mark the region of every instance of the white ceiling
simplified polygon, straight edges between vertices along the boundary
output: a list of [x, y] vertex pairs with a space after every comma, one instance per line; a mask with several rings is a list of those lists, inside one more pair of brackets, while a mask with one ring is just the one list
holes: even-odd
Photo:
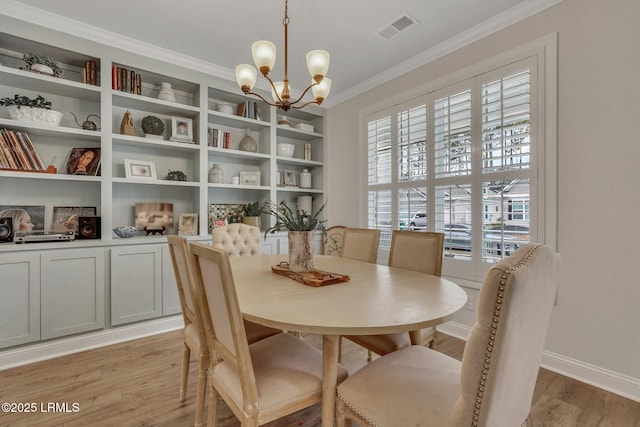
[[[305, 65], [305, 53], [312, 49], [325, 49], [331, 53], [331, 63], [328, 75], [332, 80], [332, 90], [325, 104], [333, 105], [533, 14], [561, 0], [315, 0], [290, 0], [289, 5], [289, 80], [294, 88], [302, 89], [311, 81]], [[147, 53], [156, 46], [159, 54], [168, 50], [194, 59], [197, 63], [212, 64], [216, 74], [229, 78], [238, 63], [252, 63], [250, 46], [256, 39], [272, 40], [278, 46], [278, 59], [271, 77], [280, 81], [283, 73], [283, 30], [284, 0], [180, 0], [84, 0], [0, 0], [0, 12], [94, 40], [113, 43], [122, 37], [143, 42]], [[419, 22], [387, 41], [377, 33], [398, 19], [406, 12]], [[128, 40], [122, 40], [120, 46], [135, 46]]]

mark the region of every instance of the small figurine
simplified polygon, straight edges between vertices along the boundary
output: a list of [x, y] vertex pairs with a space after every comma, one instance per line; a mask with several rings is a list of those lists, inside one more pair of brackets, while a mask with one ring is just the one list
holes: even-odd
[[73, 112], [69, 112], [74, 118], [75, 121], [77, 125], [81, 127], [82, 129], [95, 131], [101, 129], [94, 122], [89, 120], [90, 116], [94, 116], [101, 120], [101, 117], [95, 114], [91, 114], [87, 116], [86, 120], [81, 124], [79, 123], [77, 118]]

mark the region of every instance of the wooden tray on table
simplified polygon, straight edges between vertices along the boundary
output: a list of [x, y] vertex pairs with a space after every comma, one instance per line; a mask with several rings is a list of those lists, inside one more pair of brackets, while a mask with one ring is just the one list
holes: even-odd
[[351, 279], [346, 275], [337, 273], [333, 273], [315, 269], [309, 272], [294, 272], [290, 270], [287, 262], [281, 262], [280, 264], [271, 267], [274, 273], [288, 277], [301, 283], [310, 286], [317, 287], [339, 283], [345, 282]]

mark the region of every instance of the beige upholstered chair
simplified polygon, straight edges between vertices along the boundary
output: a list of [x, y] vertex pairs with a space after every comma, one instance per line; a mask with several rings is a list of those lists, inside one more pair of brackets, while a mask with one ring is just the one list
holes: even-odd
[[372, 263], [376, 263], [377, 259], [377, 255], [380, 236], [380, 230], [373, 229], [351, 228], [344, 228], [343, 239], [343, 243], [342, 256], [346, 258]]
[[[216, 426], [217, 396], [221, 397], [240, 421], [242, 426], [258, 426], [320, 402], [322, 391], [322, 354], [309, 344], [286, 333], [281, 333], [264, 339], [248, 346], [227, 252], [221, 249], [193, 242], [191, 247], [198, 290], [199, 301], [210, 354], [218, 355], [211, 360], [208, 372], [210, 393], [209, 402], [208, 426]], [[349, 375], [341, 365], [338, 369], [338, 384]]]
[[189, 247], [186, 238], [173, 235], [167, 237], [183, 315], [184, 323], [183, 337], [184, 341], [181, 370], [180, 401], [185, 401], [191, 352], [195, 355], [198, 366], [198, 379], [196, 397], [195, 427], [202, 426], [202, 415], [204, 407], [204, 403], [206, 380], [206, 370], [209, 364], [209, 353], [206, 347], [204, 331], [201, 325], [201, 319], [193, 290], [194, 277], [190, 259]]
[[[184, 322], [183, 338], [184, 342], [181, 371], [180, 400], [185, 401], [188, 380], [190, 357], [193, 352], [198, 363], [198, 381], [196, 395], [196, 414], [195, 427], [202, 426], [206, 380], [206, 370], [209, 364], [209, 353], [205, 341], [205, 336], [198, 304], [196, 300], [197, 294], [189, 246], [186, 238], [173, 235], [169, 235], [167, 238], [180, 299]], [[252, 343], [281, 332], [275, 329], [269, 328], [246, 321], [248, 343]]]
[[258, 255], [262, 253], [261, 233], [260, 228], [241, 223], [233, 223], [222, 227], [214, 228], [212, 232], [212, 242], [214, 246], [224, 249], [230, 255]]
[[[388, 266], [427, 273], [441, 276], [444, 239], [444, 234], [435, 232], [404, 231], [394, 230], [392, 236]], [[409, 333], [394, 333], [396, 334], [353, 336], [344, 336], [350, 340], [368, 349], [369, 353], [367, 360], [371, 361], [371, 351], [381, 356], [411, 345]], [[419, 337], [418, 344], [425, 345], [429, 344], [430, 348], [434, 348], [437, 337], [437, 329], [434, 327], [414, 332]]]
[[323, 249], [324, 255], [338, 256], [338, 257], [342, 256], [342, 250], [344, 230], [347, 227], [338, 225], [327, 228], [325, 237], [324, 242], [324, 247]]
[[346, 427], [348, 420], [354, 420], [360, 425], [394, 426], [451, 427], [471, 426], [482, 427], [519, 427], [527, 423], [546, 333], [553, 304], [557, 282], [559, 258], [549, 247], [529, 243], [519, 249], [506, 259], [493, 266], [487, 274], [480, 292], [477, 320], [467, 341], [462, 362], [422, 346], [413, 346], [391, 353], [372, 362], [338, 386], [337, 427]]

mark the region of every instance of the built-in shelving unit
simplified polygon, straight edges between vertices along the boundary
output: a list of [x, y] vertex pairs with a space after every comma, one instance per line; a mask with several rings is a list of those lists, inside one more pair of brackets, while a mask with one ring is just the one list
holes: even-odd
[[[291, 127], [277, 124], [283, 113], [263, 103], [251, 104], [251, 118], [237, 115], [236, 105], [255, 100], [242, 95], [234, 82], [184, 67], [133, 54], [126, 49], [103, 45], [0, 16], [0, 98], [22, 95], [33, 99], [40, 94], [52, 103], [52, 108], [65, 114], [59, 126], [10, 119], [7, 109], [0, 107], [0, 128], [27, 133], [45, 167], [51, 165], [58, 170], [54, 173], [0, 170], [0, 206], [45, 206], [42, 218], [32, 218], [39, 229], [52, 230], [53, 207], [95, 207], [102, 238], [97, 239], [27, 244], [0, 242], [0, 279], [5, 286], [0, 286], [0, 323], [11, 327], [0, 329], [0, 349], [4, 350], [65, 336], [83, 334], [180, 313], [180, 304], [165, 236], [140, 235], [124, 240], [111, 231], [114, 227], [135, 224], [135, 203], [173, 203], [174, 227], [167, 232], [176, 235], [180, 213], [198, 213], [198, 235], [188, 236], [189, 241], [210, 242], [209, 213], [211, 204], [239, 205], [256, 201], [285, 201], [295, 208], [298, 196], [312, 196], [315, 209], [324, 202], [324, 114], [321, 109], [287, 112]], [[67, 174], [66, 168], [68, 156], [74, 148], [87, 148], [100, 153], [100, 170], [96, 176]], [[53, 57], [64, 70], [59, 78], [24, 70], [23, 53], [38, 53]], [[113, 87], [113, 67], [140, 75], [140, 90], [124, 92]], [[297, 174], [307, 168], [312, 174], [312, 188], [279, 187], [278, 172]], [[154, 163], [157, 179], [130, 178], [124, 166], [127, 159]], [[285, 253], [288, 249], [286, 232], [267, 236], [263, 244], [264, 253]], [[171, 141], [173, 117], [191, 125], [192, 143]], [[146, 135], [140, 124], [143, 118], [150, 115], [160, 118], [166, 127], [161, 137]], [[215, 128], [229, 134], [228, 148], [209, 146], [208, 128]], [[259, 146], [256, 152], [241, 151], [238, 145], [248, 130]], [[97, 77], [95, 84], [83, 83], [82, 69], [95, 62]], [[277, 142], [286, 142], [296, 146], [292, 158], [277, 156]], [[121, 133], [121, 121], [128, 111], [136, 127], [133, 136]], [[214, 163], [223, 169], [224, 182], [210, 184], [208, 177]], [[163, 83], [169, 83], [175, 95], [175, 102], [157, 98]], [[165, 180], [168, 171], [183, 171], [187, 181]], [[88, 117], [98, 125], [98, 130], [82, 129], [71, 113], [82, 123]], [[264, 214], [262, 221], [265, 230], [274, 220]], [[304, 160], [305, 144], [310, 144], [311, 159]], [[234, 176], [254, 177], [244, 182], [234, 183]], [[313, 127], [313, 131], [297, 129], [298, 123]], [[315, 248], [323, 246], [318, 234]]]
[[[27, 40], [10, 34], [0, 34], [0, 98], [17, 94], [33, 97], [41, 95], [53, 103], [53, 109], [65, 113], [60, 126], [11, 120], [4, 108], [0, 108], [0, 128], [27, 132], [43, 162], [57, 167], [57, 174], [47, 174], [5, 170], [0, 171], [0, 178], [3, 188], [15, 189], [2, 193], [0, 205], [45, 205], [44, 229], [51, 228], [53, 206], [95, 206], [101, 219], [102, 242], [120, 239], [110, 231], [113, 227], [134, 224], [134, 206], [136, 202], [173, 202], [176, 225], [180, 213], [199, 213], [199, 236], [209, 234], [208, 208], [211, 203], [247, 203], [255, 201], [284, 200], [294, 207], [298, 195], [311, 195], [317, 208], [324, 200], [324, 120], [322, 111], [312, 112], [291, 110], [286, 114], [292, 126], [277, 124], [283, 113], [257, 100], [255, 119], [236, 115], [236, 106], [255, 99], [244, 96], [228, 81], [145, 58], [139, 58], [113, 51], [84, 52], [47, 45], [46, 41]], [[78, 176], [66, 174], [65, 166], [71, 149], [76, 147], [101, 149], [100, 176]], [[42, 52], [57, 59], [65, 72], [58, 78], [23, 70], [22, 53]], [[141, 76], [141, 92], [137, 94], [112, 88], [112, 69], [122, 68]], [[155, 181], [126, 178], [125, 159], [153, 162], [158, 176]], [[298, 175], [305, 168], [312, 173], [313, 188], [281, 187], [277, 179], [280, 171]], [[192, 126], [193, 143], [170, 141], [172, 117], [189, 119]], [[161, 139], [146, 136], [141, 128], [141, 120], [150, 114], [159, 118], [166, 124]], [[208, 128], [215, 128], [230, 134], [228, 148], [208, 146], [207, 135]], [[85, 61], [96, 61], [99, 77], [96, 85], [82, 83], [80, 71]], [[81, 121], [91, 113], [101, 127], [97, 132], [78, 128], [71, 112]], [[258, 144], [258, 152], [240, 151], [238, 144], [248, 130]], [[132, 115], [136, 135], [120, 134], [121, 121], [126, 111]], [[218, 164], [224, 172], [224, 183], [208, 183], [208, 173], [213, 164]], [[243, 172], [260, 173], [260, 184], [232, 183]], [[276, 155], [277, 142], [294, 143], [295, 151], [291, 158]], [[175, 102], [157, 98], [161, 83], [169, 83], [176, 97]], [[167, 172], [180, 170], [187, 175], [187, 182], [166, 181]], [[304, 160], [304, 144], [311, 144], [311, 160]], [[313, 131], [295, 128], [300, 123], [313, 127]], [[262, 220], [266, 227], [271, 219], [266, 217]], [[7, 245], [0, 245], [1, 252]]]

